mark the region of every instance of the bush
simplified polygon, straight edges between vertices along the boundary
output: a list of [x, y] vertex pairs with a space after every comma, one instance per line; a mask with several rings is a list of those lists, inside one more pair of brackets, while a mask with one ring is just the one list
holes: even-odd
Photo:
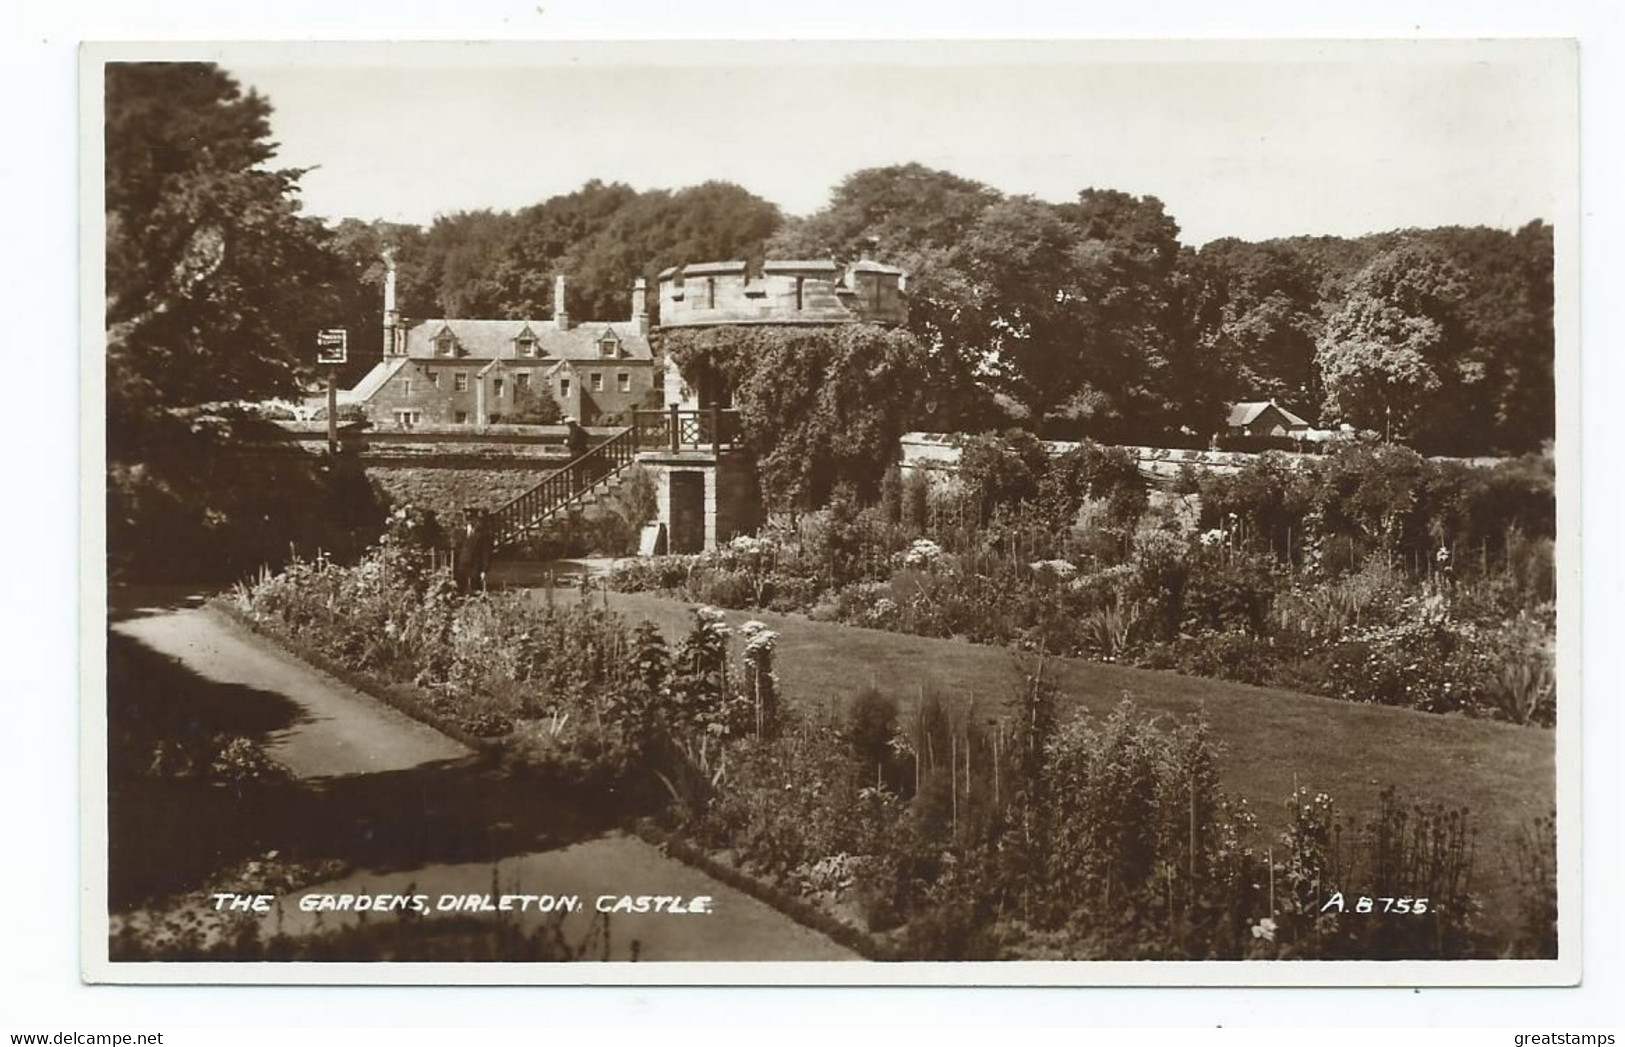
[[898, 703], [894, 697], [883, 694], [868, 686], [852, 697], [848, 703], [845, 736], [853, 757], [859, 767], [873, 767], [879, 769], [885, 767], [892, 755], [892, 743], [898, 734]]
[[974, 507], [979, 521], [986, 522], [999, 506], [1011, 506], [1037, 498], [1040, 480], [1048, 465], [1048, 455], [1042, 443], [1027, 430], [1012, 429], [998, 435], [989, 433], [964, 439], [960, 442], [961, 455], [958, 467], [958, 476]]
[[[1474, 927], [1478, 902], [1469, 890], [1474, 861], [1473, 840], [1476, 833], [1467, 811], [1404, 803], [1391, 786], [1381, 792], [1377, 810], [1360, 825], [1346, 825], [1337, 818], [1333, 798], [1302, 786], [1288, 800], [1289, 824], [1281, 837], [1282, 857], [1270, 874], [1277, 884], [1268, 940], [1273, 944], [1263, 955], [1297, 958], [1354, 959], [1459, 958], [1484, 955], [1485, 946]], [[1397, 912], [1398, 899], [1425, 903], [1422, 913]], [[1362, 914], [1355, 909], [1361, 896], [1372, 899], [1373, 910]]]

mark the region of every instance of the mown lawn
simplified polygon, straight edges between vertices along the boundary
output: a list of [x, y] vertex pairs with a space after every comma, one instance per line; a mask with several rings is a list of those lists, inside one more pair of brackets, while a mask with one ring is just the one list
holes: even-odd
[[[1246, 800], [1272, 839], [1284, 825], [1284, 804], [1298, 783], [1332, 795], [1343, 815], [1361, 818], [1375, 807], [1380, 790], [1393, 784], [1407, 800], [1468, 808], [1479, 828], [1474, 879], [1484, 899], [1487, 924], [1512, 917], [1518, 897], [1512, 874], [1515, 840], [1555, 802], [1555, 733], [1496, 722], [1351, 703], [1223, 681], [1070, 659], [1049, 658], [1046, 665], [1064, 695], [1063, 710], [1080, 706], [1102, 715], [1127, 695], [1144, 711], [1181, 718], [1202, 711], [1225, 751], [1222, 767], [1227, 791]], [[755, 618], [779, 633], [776, 665], [788, 699], [799, 704], [843, 702], [869, 683], [896, 696], [906, 709], [923, 690], [934, 690], [947, 699], [974, 700], [990, 716], [999, 715], [1018, 680], [1012, 653], [1003, 649], [811, 621], [798, 616], [729, 611], [726, 618], [732, 626]], [[692, 605], [647, 594], [609, 593], [608, 604], [630, 620], [651, 619], [673, 642], [688, 630]]]

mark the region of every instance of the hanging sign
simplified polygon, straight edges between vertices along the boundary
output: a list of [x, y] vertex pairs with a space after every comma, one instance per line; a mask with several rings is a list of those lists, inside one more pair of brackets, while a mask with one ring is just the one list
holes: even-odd
[[322, 365], [337, 366], [347, 363], [347, 329], [326, 329], [317, 334], [317, 364]]

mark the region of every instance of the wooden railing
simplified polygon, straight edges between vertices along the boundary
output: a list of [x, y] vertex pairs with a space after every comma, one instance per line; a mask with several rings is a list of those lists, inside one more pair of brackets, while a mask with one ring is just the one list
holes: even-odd
[[490, 513], [489, 518], [493, 548], [499, 549], [515, 543], [562, 510], [580, 501], [597, 488], [607, 483], [633, 462], [637, 451], [636, 430], [634, 426], [624, 430], [544, 477], [537, 485]]
[[734, 409], [714, 408], [684, 409], [674, 406], [661, 410], [632, 410], [632, 429], [638, 450], [664, 450], [672, 452], [687, 450], [719, 450], [738, 446], [742, 437], [738, 414]]

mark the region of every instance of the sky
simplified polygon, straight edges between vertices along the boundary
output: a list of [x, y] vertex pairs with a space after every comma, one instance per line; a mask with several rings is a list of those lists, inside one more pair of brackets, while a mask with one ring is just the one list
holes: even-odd
[[1404, 227], [1456, 224], [1512, 228], [1558, 211], [1575, 137], [1573, 52], [1564, 44], [1427, 42], [1317, 44], [803, 44], [760, 42], [728, 44], [664, 43], [513, 45], [240, 45], [217, 56], [232, 74], [270, 99], [280, 164], [314, 168], [302, 180], [306, 209], [315, 215], [427, 223], [437, 214], [477, 208], [514, 209], [574, 190], [589, 179], [626, 182], [639, 189], [677, 188], [711, 179], [734, 181], [797, 215], [819, 209], [842, 177], [861, 168], [915, 161], [1016, 192], [1059, 202], [1090, 186], [1158, 196], [1181, 226], [1183, 242], [1305, 234], [1352, 235]]

